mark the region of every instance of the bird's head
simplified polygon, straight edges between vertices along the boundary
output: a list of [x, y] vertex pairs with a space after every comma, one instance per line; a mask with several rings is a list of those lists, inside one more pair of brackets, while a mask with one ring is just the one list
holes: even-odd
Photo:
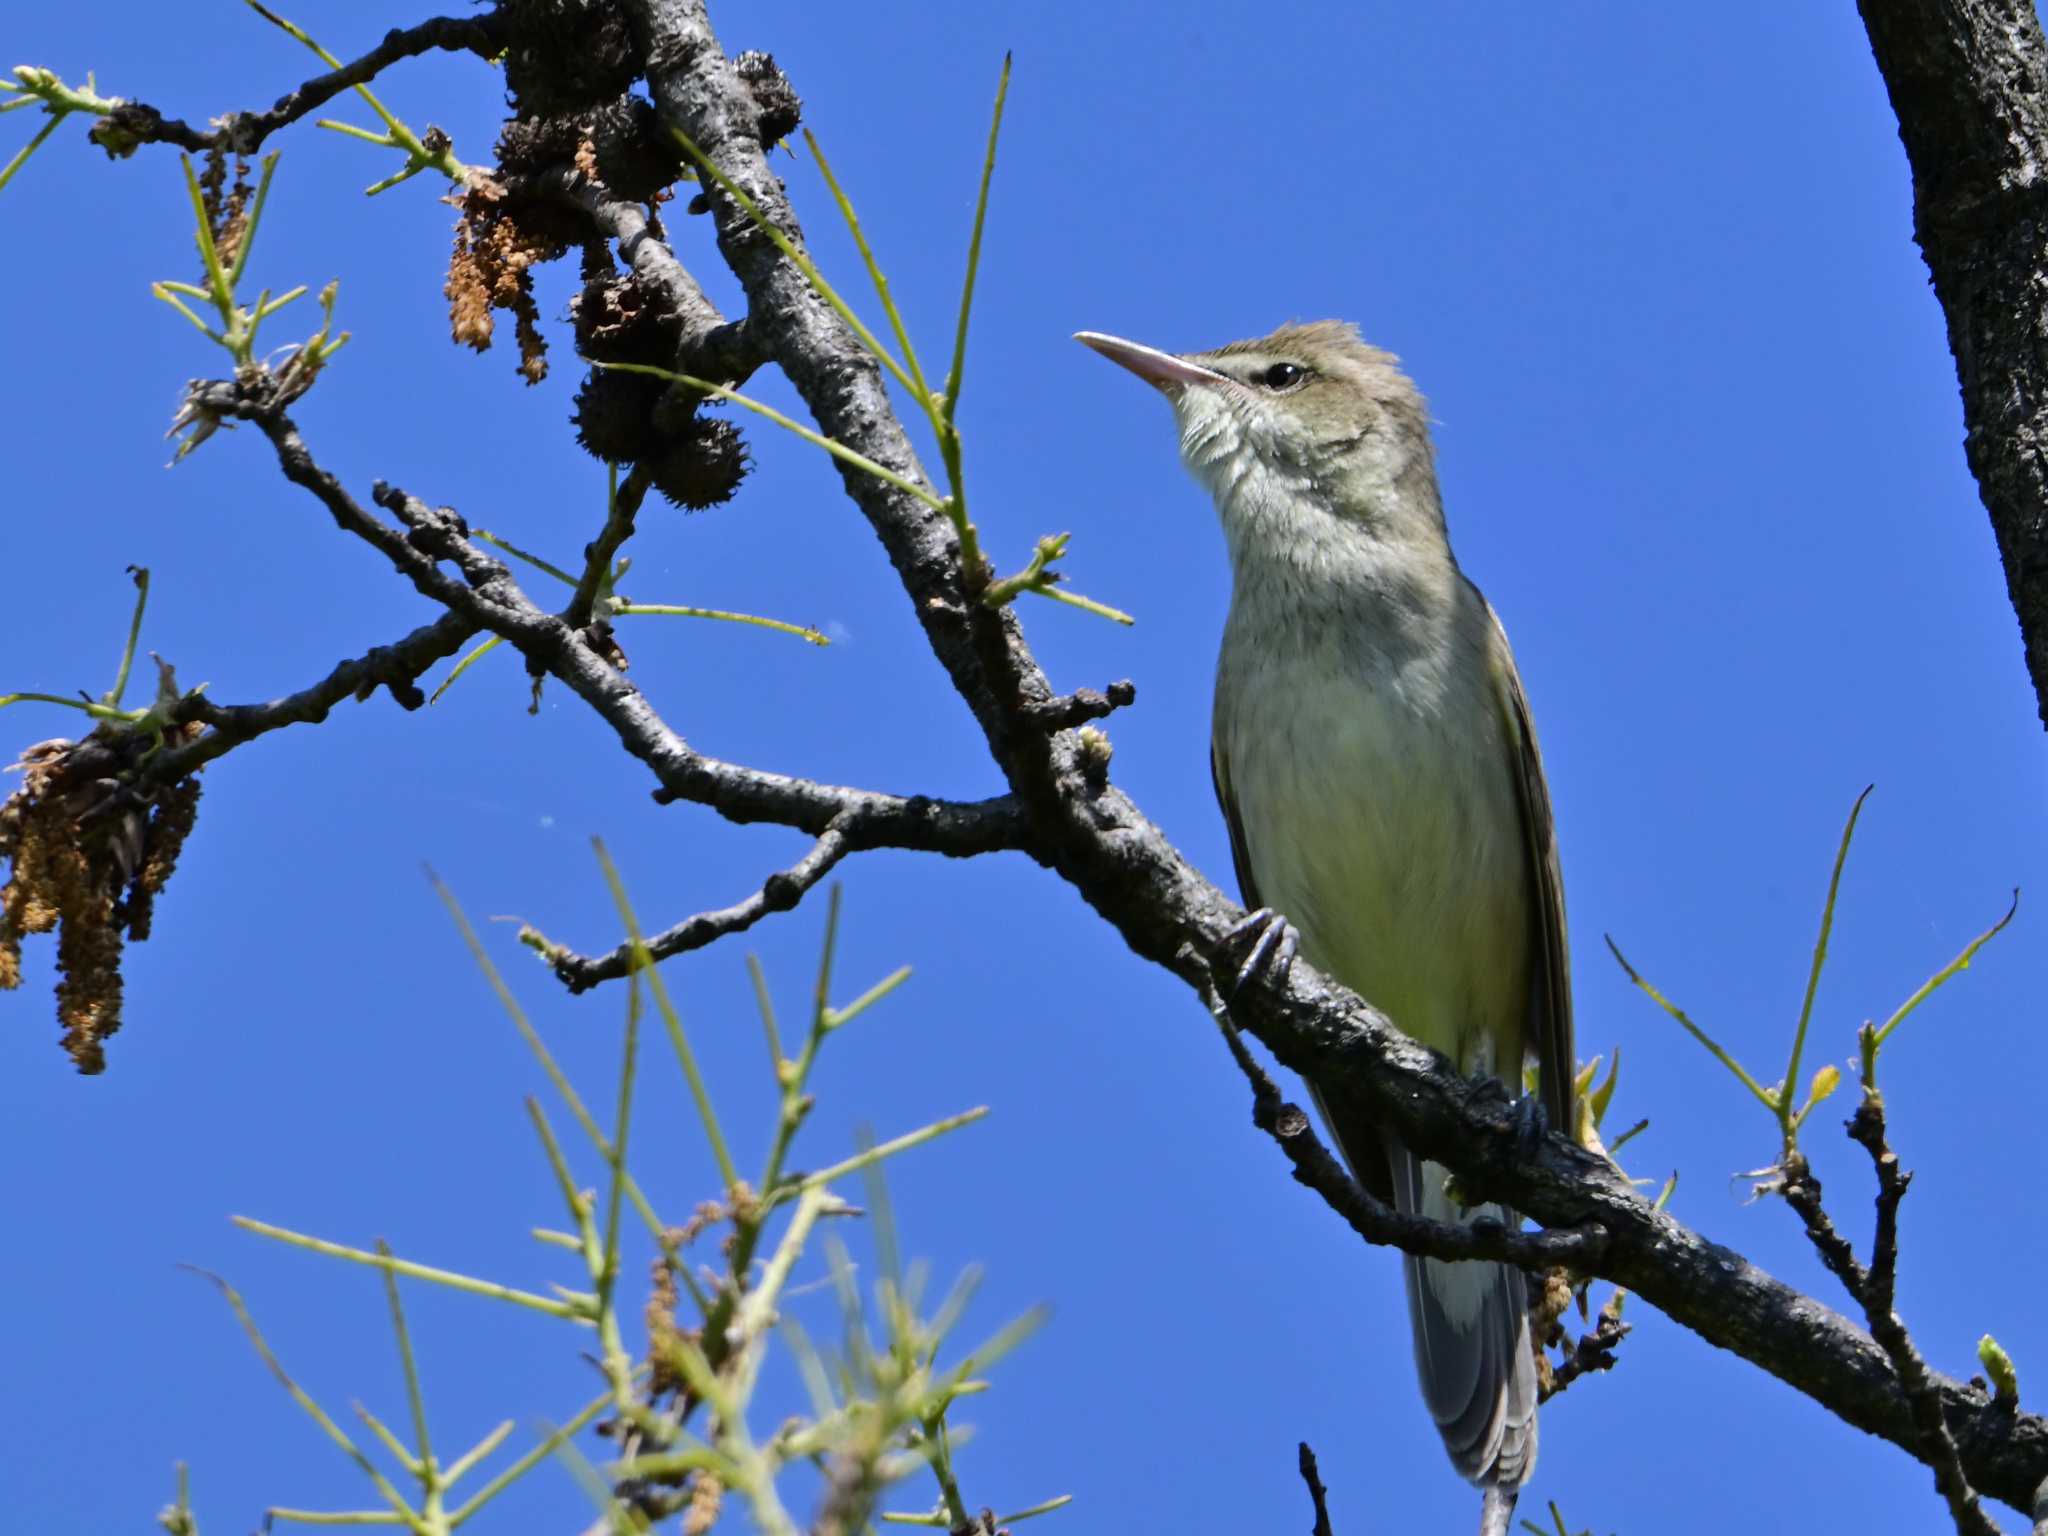
[[1266, 533], [1295, 541], [1331, 518], [1383, 537], [1442, 532], [1425, 402], [1392, 355], [1368, 345], [1348, 322], [1289, 324], [1262, 338], [1231, 343], [1216, 350], [1178, 355], [1096, 332], [1079, 332], [1076, 339], [1160, 389], [1176, 410], [1183, 462], [1210, 490], [1232, 535]]

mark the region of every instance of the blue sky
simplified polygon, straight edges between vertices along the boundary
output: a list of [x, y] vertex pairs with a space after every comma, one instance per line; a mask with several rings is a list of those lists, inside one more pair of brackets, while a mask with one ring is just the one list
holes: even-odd
[[[1193, 350], [1301, 318], [1344, 316], [1403, 357], [1431, 399], [1454, 544], [1513, 635], [1546, 747], [1563, 844], [1582, 1052], [1624, 1050], [1619, 1116], [1652, 1118], [1628, 1160], [1646, 1178], [1681, 1170], [1680, 1214], [1833, 1305], [1841, 1300], [1781, 1207], [1746, 1203], [1740, 1178], [1775, 1150], [1763, 1113], [1624, 981], [1602, 933], [1766, 1077], [1782, 1062], [1840, 821], [1873, 781], [1814, 1029], [1831, 1059], [2002, 910], [2013, 885], [2044, 890], [2041, 733], [1988, 527], [1964, 465], [1952, 365], [1909, 228], [1909, 180], [1880, 83], [1848, 7], [1492, 8], [1484, 32], [1416, 8], [876, 3], [815, 13], [719, 8], [726, 46], [771, 48], [796, 82], [929, 353], [948, 336], [989, 99], [1004, 49], [1017, 56], [962, 412], [981, 529], [1002, 563], [1067, 530], [1073, 585], [1139, 615], [1130, 631], [1042, 602], [1023, 613], [1038, 653], [1063, 687], [1134, 678], [1140, 702], [1112, 722], [1115, 778], [1217, 879], [1229, 870], [1205, 760], [1211, 664], [1228, 588], [1220, 537], [1156, 398], [1067, 339], [1084, 326]], [[266, 1504], [357, 1505], [361, 1480], [274, 1387], [191, 1262], [232, 1278], [293, 1370], [329, 1404], [404, 1413], [375, 1278], [234, 1231], [234, 1211], [535, 1287], [570, 1275], [524, 1233], [559, 1214], [519, 1100], [545, 1087], [418, 872], [431, 862], [476, 914], [515, 914], [584, 949], [614, 934], [587, 838], [607, 839], [650, 922], [737, 900], [802, 840], [648, 802], [646, 777], [560, 689], [530, 718], [520, 668], [494, 656], [430, 711], [348, 705], [219, 762], [153, 939], [130, 956], [128, 1020], [103, 1079], [76, 1080], [53, 1041], [48, 944], [0, 1011], [0, 1155], [14, 1172], [0, 1303], [15, 1320], [0, 1425], [22, 1528], [134, 1528], [189, 1459], [208, 1530], [250, 1529]], [[832, 1046], [800, 1163], [985, 1102], [988, 1120], [893, 1170], [906, 1245], [938, 1268], [989, 1267], [969, 1334], [1042, 1300], [1055, 1316], [971, 1406], [967, 1496], [1005, 1509], [1071, 1491], [1062, 1530], [1305, 1527], [1294, 1442], [1316, 1446], [1341, 1532], [1467, 1528], [1474, 1496], [1447, 1471], [1412, 1385], [1397, 1271], [1289, 1181], [1199, 1005], [1021, 857], [960, 864], [882, 852], [846, 866], [845, 994], [906, 963], [914, 981]], [[171, 473], [162, 437], [184, 381], [219, 362], [147, 289], [194, 266], [178, 168], [163, 149], [109, 166], [72, 122], [0, 196], [0, 449], [10, 473], [0, 688], [105, 688], [139, 562], [156, 577], [145, 642], [234, 702], [287, 692], [427, 617], [422, 601], [280, 478], [254, 433], [223, 434]], [[895, 790], [979, 796], [1000, 785], [824, 457], [763, 427], [742, 500], [712, 514], [645, 516], [630, 592], [826, 625], [833, 649], [721, 625], [651, 620], [625, 632], [637, 679], [696, 746], [767, 767]], [[448, 343], [440, 284], [452, 217], [424, 178], [367, 203], [359, 189], [395, 168], [371, 148], [304, 128], [290, 135], [250, 277], [258, 286], [339, 280], [351, 344], [298, 413], [315, 451], [360, 493], [381, 476], [561, 561], [574, 559], [601, 508], [602, 470], [570, 442], [569, 263], [540, 284], [558, 368], [541, 388]], [[1797, 1525], [1917, 1533], [1941, 1521], [1925, 1471], [1638, 1305], [1620, 1366], [1548, 1409], [1531, 1504], [1624, 1536]], [[1904, 1219], [1900, 1306], [1935, 1365], [1965, 1375], [1987, 1329], [2036, 1377], [2048, 1355], [2038, 1292], [2048, 1238], [2023, 1212], [2043, 1157], [2025, 1086], [2048, 1072], [2048, 958], [2030, 896], [2009, 933], [1896, 1040], [1887, 1079], [1896, 1145], [1918, 1174]], [[187, 116], [267, 103], [309, 71], [302, 52], [232, 4], [193, 18], [122, 0], [85, 25], [56, 6], [10, 18], [9, 53]], [[439, 1443], [566, 1415], [594, 1389], [559, 1325], [412, 1288]], [[739, 943], [669, 967], [710, 1080], [751, 1164], [772, 1106]], [[564, 998], [497, 924], [489, 938], [549, 1040], [593, 1099], [609, 1102], [621, 998]], [[500, 82], [467, 56], [409, 62], [388, 79], [390, 104], [484, 160]], [[650, 1057], [639, 1174], [678, 1217], [714, 1185], [670, 1061]], [[788, 1017], [801, 1007], [823, 915], [818, 901], [751, 934]], [[1867, 1242], [1869, 1170], [1822, 1113], [1808, 1142], [1847, 1230]], [[572, 1529], [588, 1510], [567, 1474], [545, 1467], [480, 1530]], [[417, 14], [395, 5], [302, 4], [292, 15], [346, 56]], [[859, 267], [807, 162], [786, 172], [823, 265], [855, 288]], [[73, 729], [73, 716], [26, 705], [0, 716], [8, 749]], [[706, 224], [675, 215], [681, 257], [730, 304]]]

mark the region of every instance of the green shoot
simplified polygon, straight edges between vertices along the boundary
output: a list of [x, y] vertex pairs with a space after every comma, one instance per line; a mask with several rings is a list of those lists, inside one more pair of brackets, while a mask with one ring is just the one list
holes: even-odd
[[[1768, 1108], [1779, 1127], [1783, 1159], [1789, 1162], [1798, 1152], [1798, 1133], [1812, 1112], [1838, 1089], [1843, 1074], [1833, 1063], [1825, 1063], [1814, 1072], [1803, 1103], [1798, 1102], [1798, 1078], [1815, 1000], [1828, 952], [1844, 867], [1861, 811], [1872, 790], [1868, 786], [1858, 795], [1844, 826], [1832, 866], [1819, 929], [1795, 1029], [1785, 1078], [1766, 1089], [1742, 1065], [1633, 969], [1610, 936], [1606, 943], [1630, 979], [1698, 1040]], [[1902, 1021], [1943, 985], [1967, 968], [1980, 949], [2008, 925], [2017, 911], [2018, 890], [2007, 910], [1994, 924], [1971, 940], [1961, 952], [1906, 999], [1881, 1027], [1867, 1022], [1857, 1032], [1862, 1083], [1866, 1095], [1875, 1095], [1877, 1054]]]
[[1777, 1095], [1771, 1090], [1767, 1090], [1731, 1055], [1649, 982], [1639, 974], [1622, 953], [1611, 936], [1602, 935], [1611, 952], [1631, 981], [1708, 1050], [1711, 1055], [1725, 1067], [1775, 1116], [1778, 1110]]
[[2016, 914], [2019, 892], [2016, 887], [2007, 911], [1990, 927], [1972, 939], [1956, 957], [1934, 974], [1896, 1009], [1883, 1025], [1874, 1029], [1867, 1023], [1859, 1032], [1863, 1081], [1866, 1087], [1875, 1088], [1876, 1053], [1904, 1020], [1938, 989], [1966, 969], [1980, 949], [2007, 926]]
[[962, 384], [967, 340], [989, 196], [1012, 64], [1011, 54], [1006, 52], [1000, 76], [977, 198], [956, 330], [954, 352], [946, 383], [943, 409], [948, 422], [953, 421]]
[[1815, 945], [1807, 984], [1794, 1034], [1789, 1061], [1776, 1108], [1789, 1150], [1796, 1128], [1792, 1097], [1799, 1073], [1808, 1026], [1829, 943], [1842, 873], [1861, 811], [1874, 786], [1866, 786], [1853, 804], [1842, 833], [1831, 873], [1819, 931]]

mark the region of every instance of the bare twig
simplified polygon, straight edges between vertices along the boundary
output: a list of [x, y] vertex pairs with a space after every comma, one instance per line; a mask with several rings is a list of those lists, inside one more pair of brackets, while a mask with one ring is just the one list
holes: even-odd
[[1870, 1155], [1878, 1183], [1872, 1255], [1858, 1299], [1862, 1304], [1872, 1334], [1890, 1358], [1911, 1407], [1922, 1458], [1933, 1468], [1937, 1490], [1944, 1498], [1959, 1536], [1997, 1536], [1998, 1528], [1983, 1511], [1978, 1495], [1970, 1486], [1946, 1420], [1938, 1381], [1930, 1372], [1894, 1307], [1898, 1246], [1897, 1213], [1913, 1176], [1902, 1168], [1887, 1141], [1884, 1103], [1881, 1094], [1869, 1087], [1848, 1125], [1848, 1135]]
[[[217, 414], [250, 421], [270, 440], [286, 478], [313, 493], [340, 527], [380, 550], [415, 587], [479, 629], [494, 631], [584, 699], [613, 729], [623, 746], [655, 773], [660, 803], [682, 800], [707, 805], [733, 821], [779, 823], [820, 835], [840, 816], [849, 815], [860, 824], [866, 847], [899, 847], [962, 856], [1031, 846], [1027, 821], [1007, 800], [964, 802], [897, 796], [824, 784], [729, 763], [695, 752], [664, 723], [636, 687], [575, 629], [528, 599], [506, 566], [469, 539], [462, 518], [385, 484], [375, 487], [375, 499], [407, 526], [398, 529], [369, 513], [315, 459], [288, 414], [232, 382], [194, 386]], [[443, 560], [458, 566], [459, 578], [440, 569]]]
[[1072, 728], [1109, 715], [1117, 709], [1129, 706], [1136, 700], [1136, 688], [1134, 682], [1123, 680], [1110, 685], [1105, 693], [1086, 688], [1020, 709], [1021, 717], [1041, 730], [1056, 731]]
[[1327, 1490], [1320, 1480], [1317, 1463], [1311, 1447], [1304, 1441], [1298, 1445], [1298, 1469], [1309, 1491], [1314, 1511], [1314, 1521], [1310, 1536], [1334, 1536], [1326, 1502]]
[[437, 662], [455, 653], [476, 632], [477, 626], [463, 616], [448, 612], [389, 645], [375, 647], [361, 657], [339, 663], [326, 677], [292, 694], [260, 704], [228, 705], [214, 703], [201, 694], [189, 694], [176, 711], [175, 721], [204, 723], [210, 729], [187, 745], [171, 747], [144, 762], [142, 769], [153, 782], [170, 783], [254, 738], [287, 725], [322, 722], [333, 705], [350, 698], [363, 702], [381, 685], [403, 709], [417, 709], [425, 702], [415, 680]]
[[1570, 1352], [1561, 1363], [1551, 1368], [1540, 1389], [1539, 1402], [1545, 1402], [1563, 1392], [1582, 1375], [1613, 1369], [1615, 1362], [1614, 1351], [1632, 1328], [1616, 1312], [1603, 1307], [1592, 1329], [1580, 1335]]
[[1496, 1259], [1534, 1270], [1560, 1267], [1587, 1270], [1598, 1261], [1606, 1245], [1606, 1233], [1596, 1224], [1566, 1230], [1526, 1232], [1485, 1216], [1469, 1224], [1442, 1222], [1398, 1211], [1361, 1186], [1322, 1144], [1304, 1110], [1283, 1100], [1275, 1083], [1246, 1048], [1213, 981], [1201, 989], [1232, 1056], [1253, 1089], [1253, 1123], [1272, 1137], [1288, 1157], [1297, 1181], [1317, 1193], [1367, 1241], [1435, 1259]]
[[652, 477], [637, 466], [618, 486], [602, 529], [585, 551], [585, 565], [570, 601], [563, 613], [564, 622], [579, 629], [591, 623], [598, 598], [612, 572], [614, 558], [633, 534], [638, 511], [651, 484]]
[[1893, 1305], [1898, 1251], [1897, 1212], [1912, 1179], [1887, 1144], [1883, 1098], [1875, 1088], [1866, 1084], [1861, 1104], [1846, 1126], [1849, 1136], [1869, 1153], [1878, 1182], [1872, 1257], [1868, 1267], [1860, 1262], [1825, 1210], [1821, 1184], [1803, 1155], [1795, 1152], [1786, 1165], [1779, 1191], [1800, 1217], [1820, 1258], [1861, 1308], [1873, 1338], [1885, 1350], [1909, 1405], [1918, 1454], [1934, 1471], [1936, 1485], [1961, 1536], [1994, 1536], [1998, 1528], [1984, 1513], [1964, 1471], [1958, 1447], [1947, 1420], [1941, 1379], [1930, 1372]]
[[269, 135], [309, 115], [341, 92], [370, 81], [394, 62], [432, 51], [471, 52], [488, 60], [504, 47], [505, 21], [496, 10], [477, 17], [442, 17], [388, 32], [378, 46], [351, 62], [306, 81], [262, 112], [230, 112], [210, 131], [197, 130], [143, 102], [124, 100], [92, 127], [90, 137], [113, 153], [129, 153], [137, 144], [165, 142], [197, 154], [218, 148], [243, 156], [253, 155]]
[[[759, 889], [743, 900], [725, 908], [699, 913], [646, 940], [646, 947], [656, 961], [704, 947], [718, 939], [751, 927], [769, 914], [789, 910], [849, 853], [881, 845], [871, 840], [878, 826], [873, 816], [850, 810], [829, 824], [805, 856], [786, 869], [769, 876]], [[628, 974], [633, 964], [633, 946], [622, 945], [599, 957], [560, 951], [549, 956], [556, 974], [574, 993]], [[1004, 799], [967, 807], [970, 811], [1015, 819], [1021, 835], [1022, 825], [1014, 804]], [[889, 835], [886, 821], [879, 824], [884, 836]]]

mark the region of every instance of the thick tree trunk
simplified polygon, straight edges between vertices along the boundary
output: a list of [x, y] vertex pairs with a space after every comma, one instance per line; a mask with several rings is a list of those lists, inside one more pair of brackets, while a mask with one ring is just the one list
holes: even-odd
[[1944, 312], [1964, 403], [1967, 458], [1994, 528], [2042, 720], [2048, 725], [2048, 47], [2033, 0], [1859, 0], [1859, 8], [1899, 124], [1913, 178], [1915, 234]]

